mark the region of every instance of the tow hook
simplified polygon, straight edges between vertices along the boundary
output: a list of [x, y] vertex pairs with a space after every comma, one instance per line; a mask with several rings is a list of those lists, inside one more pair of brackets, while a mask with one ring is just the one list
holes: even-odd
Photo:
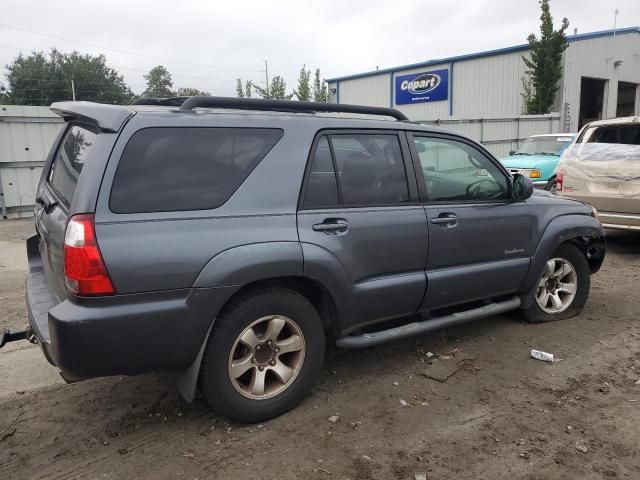
[[31, 326], [27, 325], [24, 329], [11, 331], [8, 329], [0, 330], [0, 348], [11, 342], [23, 340], [27, 340], [32, 343], [38, 343], [37, 337], [36, 337]]

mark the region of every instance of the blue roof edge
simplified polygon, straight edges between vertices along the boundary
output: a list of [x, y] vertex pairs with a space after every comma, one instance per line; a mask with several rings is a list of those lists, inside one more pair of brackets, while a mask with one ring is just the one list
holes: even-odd
[[[356, 79], [415, 68], [424, 67], [466, 60], [475, 59], [520, 51], [529, 50], [529, 44], [518, 45], [480, 52], [449, 57], [393, 67], [372, 71], [327, 79], [326, 82], [330, 83], [339, 81]], [[566, 36], [568, 43], [602, 37], [613, 36], [614, 29], [599, 31], [589, 32], [573, 35]], [[635, 33], [640, 34], [640, 26], [620, 28], [615, 30], [616, 35]]]

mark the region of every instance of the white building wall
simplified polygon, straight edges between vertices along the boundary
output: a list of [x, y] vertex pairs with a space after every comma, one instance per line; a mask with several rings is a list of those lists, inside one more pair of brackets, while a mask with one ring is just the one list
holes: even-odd
[[30, 215], [37, 185], [41, 174], [42, 166], [55, 139], [64, 123], [61, 118], [50, 111], [48, 107], [0, 105], [0, 218]]
[[382, 107], [390, 107], [390, 74], [387, 73], [374, 76], [340, 82], [340, 103], [348, 103], [358, 105], [364, 105]]
[[[640, 84], [640, 33], [626, 33], [617, 36], [603, 37], [572, 42], [565, 54], [564, 77], [561, 85], [564, 103], [568, 103], [571, 111], [570, 126], [571, 131], [576, 131], [578, 127], [580, 101], [581, 77], [587, 77], [608, 80], [605, 89], [605, 100], [603, 106], [603, 117], [613, 119], [616, 115], [618, 81]], [[636, 114], [640, 114], [640, 102], [636, 101]], [[622, 62], [618, 67], [614, 67], [614, 58]]]
[[511, 116], [520, 115], [522, 108], [522, 79], [525, 73], [525, 66], [522, 60], [523, 54], [529, 54], [527, 50], [521, 51], [453, 63], [453, 116], [457, 118], [474, 118]]

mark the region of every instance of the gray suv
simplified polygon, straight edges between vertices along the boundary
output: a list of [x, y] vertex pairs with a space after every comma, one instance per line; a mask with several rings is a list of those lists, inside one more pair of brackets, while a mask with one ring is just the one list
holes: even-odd
[[25, 331], [69, 382], [92, 377], [166, 370], [181, 371], [179, 390], [190, 402], [198, 386], [207, 403], [234, 420], [254, 422], [282, 414], [300, 401], [321, 373], [327, 337], [335, 338], [339, 347], [361, 348], [517, 309], [532, 322], [569, 318], [580, 312], [588, 298], [590, 275], [598, 270], [604, 258], [604, 233], [594, 209], [582, 203], [535, 192], [528, 178], [511, 174], [482, 146], [458, 134], [411, 122], [393, 109], [328, 104], [206, 97], [143, 99], [128, 107], [79, 102], [57, 103], [50, 107], [67, 122], [48, 158], [37, 191], [35, 212], [36, 234], [27, 240], [29, 271], [26, 289], [30, 325]]

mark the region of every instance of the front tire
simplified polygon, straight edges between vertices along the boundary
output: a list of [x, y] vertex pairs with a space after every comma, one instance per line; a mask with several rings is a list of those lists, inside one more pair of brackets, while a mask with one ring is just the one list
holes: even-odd
[[215, 410], [239, 422], [258, 422], [281, 415], [292, 408], [302, 400], [320, 374], [324, 358], [325, 340], [323, 325], [318, 312], [306, 298], [295, 291], [277, 287], [251, 291], [234, 300], [215, 321], [202, 361], [200, 373], [200, 387], [206, 401]]
[[536, 288], [534, 301], [531, 307], [522, 310], [525, 320], [531, 323], [536, 323], [567, 319], [577, 315], [581, 312], [586, 302], [590, 288], [590, 270], [584, 254], [574, 245], [566, 243], [559, 246], [545, 265], [543, 272]]
[[552, 193], [556, 193], [557, 189], [556, 176], [553, 176], [547, 183], [545, 186], [545, 190], [546, 190]]

